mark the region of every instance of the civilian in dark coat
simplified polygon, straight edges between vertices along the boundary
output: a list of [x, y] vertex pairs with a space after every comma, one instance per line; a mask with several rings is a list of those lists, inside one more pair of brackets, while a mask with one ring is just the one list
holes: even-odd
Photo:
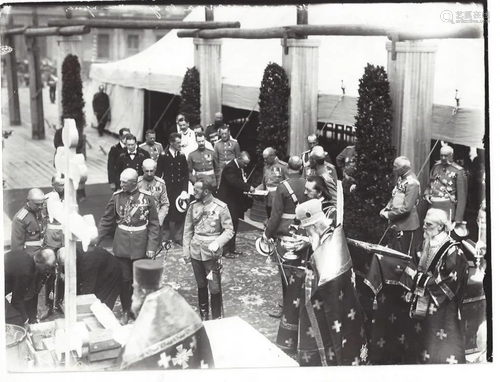
[[168, 240], [174, 240], [180, 244], [182, 241], [182, 228], [186, 212], [179, 212], [175, 205], [177, 197], [184, 191], [188, 191], [189, 173], [186, 157], [180, 152], [182, 139], [180, 133], [172, 133], [169, 138], [169, 145], [165, 151], [165, 155], [160, 156], [158, 160], [158, 166], [156, 175], [164, 179], [166, 186], [168, 197], [172, 204], [165, 219], [168, 223], [170, 232]]
[[[108, 251], [100, 247], [89, 248], [87, 252], [83, 251], [81, 243], [77, 243], [76, 254], [77, 286], [77, 295], [93, 294], [103, 303], [113, 310], [117, 298], [120, 293], [122, 278], [122, 270], [119, 260]], [[65, 260], [65, 247], [58, 252], [58, 261], [63, 265]]]
[[117, 178], [119, 179], [120, 175], [125, 169], [130, 168], [134, 169], [138, 173], [139, 177], [143, 175], [143, 171], [142, 164], [145, 159], [150, 158], [149, 152], [138, 147], [137, 143], [137, 139], [134, 135], [129, 133], [125, 137], [126, 147], [126, 151], [121, 153], [118, 157], [116, 164]]
[[94, 113], [96, 117], [98, 124], [97, 128], [98, 130], [99, 136], [103, 136], [104, 130], [107, 123], [111, 118], [110, 107], [110, 103], [109, 96], [104, 92], [104, 86], [101, 85], [98, 92], [94, 95], [92, 103]]
[[244, 169], [250, 161], [250, 157], [247, 152], [242, 151], [239, 156], [227, 164], [222, 172], [220, 185], [217, 194], [217, 198], [226, 203], [231, 214], [235, 234], [231, 239], [224, 247], [224, 257], [233, 258], [241, 252], [236, 251], [235, 245], [236, 241], [236, 236], [238, 228], [239, 218], [243, 217], [244, 213], [248, 207], [248, 197], [243, 192], [254, 192], [254, 187], [246, 183], [244, 176]]
[[108, 182], [112, 191], [116, 191], [120, 186], [120, 176], [117, 172], [116, 166], [118, 158], [121, 153], [126, 153], [127, 149], [125, 139], [126, 135], [130, 133], [130, 129], [126, 128], [119, 129], [119, 137], [120, 141], [116, 145], [112, 146], [108, 154], [107, 170], [108, 172]]
[[5, 295], [12, 293], [11, 303], [5, 298], [5, 319], [7, 324], [12, 324], [22, 326], [29, 320], [30, 324], [36, 322], [38, 294], [40, 292], [46, 274], [52, 270], [55, 264], [55, 257], [54, 252], [50, 249], [44, 249], [37, 252], [32, 256], [23, 250], [10, 251], [4, 255], [5, 287]]

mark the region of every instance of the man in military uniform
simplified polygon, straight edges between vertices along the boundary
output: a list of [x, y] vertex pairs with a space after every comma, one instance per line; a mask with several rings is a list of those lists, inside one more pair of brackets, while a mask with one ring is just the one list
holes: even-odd
[[216, 164], [218, 169], [218, 173], [216, 174], [217, 182], [217, 186], [220, 186], [220, 181], [221, 175], [224, 168], [227, 164], [239, 156], [241, 151], [239, 144], [236, 140], [230, 137], [229, 127], [226, 125], [219, 129], [221, 139], [217, 141], [214, 145], [214, 152]]
[[211, 142], [211, 144], [215, 146], [215, 141], [216, 143], [219, 139], [219, 129], [224, 126], [223, 118], [223, 114], [220, 112], [216, 112], [215, 115], [214, 122], [213, 124], [209, 124], [206, 128], [205, 134], [207, 141]]
[[192, 151], [196, 150], [197, 146], [194, 132], [189, 126], [189, 122], [183, 114], [179, 114], [176, 118], [176, 126], [170, 130], [170, 134], [175, 133], [179, 133], [181, 136], [181, 153], [187, 157]]
[[335, 168], [330, 164], [325, 162], [326, 156], [327, 155], [322, 146], [315, 146], [311, 151], [309, 159], [311, 169], [314, 170], [314, 174], [323, 177], [325, 181], [328, 190], [332, 197], [332, 204], [336, 206], [337, 204], [337, 174]]
[[355, 156], [355, 145], [345, 147], [340, 154], [336, 158], [336, 163], [338, 167], [342, 170], [343, 176], [342, 180], [343, 188], [345, 192], [351, 192], [355, 187], [355, 180], [353, 177], [355, 169], [355, 164], [354, 160]]
[[139, 175], [143, 175], [142, 164], [145, 159], [150, 157], [149, 152], [142, 149], [137, 146], [137, 141], [136, 137], [132, 134], [128, 134], [125, 138], [126, 145], [127, 151], [120, 154], [117, 161], [116, 170], [120, 175], [125, 169], [129, 168], [134, 169]]
[[158, 215], [159, 226], [162, 227], [165, 218], [168, 213], [170, 203], [168, 197], [165, 183], [163, 179], [155, 175], [157, 164], [153, 159], [148, 158], [144, 160], [142, 167], [144, 175], [138, 177], [137, 188], [148, 191], [153, 196]]
[[159, 221], [154, 199], [150, 192], [137, 188], [138, 173], [133, 169], [125, 169], [120, 176], [121, 189], [113, 194], [98, 225], [98, 237], [92, 240], [92, 244], [99, 245], [107, 234], [112, 233], [114, 227], [117, 226], [114, 236], [113, 253], [120, 261], [122, 268], [122, 275], [123, 281], [120, 296], [123, 313], [121, 323], [126, 324], [129, 318], [132, 292], [132, 266], [134, 261], [145, 257], [153, 258], [159, 245]]
[[288, 178], [288, 171], [286, 163], [277, 158], [275, 148], [268, 147], [263, 152], [264, 163], [262, 184], [257, 188], [270, 191], [266, 197], [266, 207], [267, 217], [270, 218], [275, 193], [276, 195], [276, 190], [279, 183]]
[[408, 158], [401, 156], [396, 158], [393, 165], [394, 171], [398, 177], [398, 181], [392, 192], [392, 198], [384, 209], [381, 210], [380, 216], [384, 217], [397, 227], [399, 243], [401, 248], [401, 252], [411, 255], [410, 250], [414, 247], [415, 232], [420, 225], [420, 223], [416, 207], [420, 196], [420, 184], [416, 176], [411, 170], [411, 163]]
[[[202, 126], [201, 125], [197, 125], [192, 128], [195, 133], [195, 138], [199, 132], [205, 136], [204, 130]], [[205, 148], [210, 149], [208, 150], [214, 151], [214, 147], [212, 143], [205, 137]]]
[[194, 194], [195, 200], [190, 205], [186, 216], [184, 228], [183, 255], [185, 261], [191, 260], [195, 277], [198, 287], [198, 298], [200, 313], [203, 320], [209, 320], [208, 295], [207, 284], [210, 289], [211, 299], [212, 319], [222, 318], [222, 298], [220, 272], [222, 251], [223, 247], [234, 236], [234, 231], [230, 213], [227, 204], [212, 196], [212, 183], [207, 177], [197, 178], [194, 187]]
[[112, 191], [116, 191], [119, 187], [120, 183], [119, 179], [120, 173], [117, 172], [116, 165], [118, 158], [121, 153], [126, 153], [127, 150], [125, 138], [130, 132], [130, 129], [126, 128], [121, 128], [119, 131], [119, 142], [115, 145], [110, 148], [108, 155], [107, 167], [108, 177], [108, 182]]
[[[54, 307], [58, 310], [62, 310], [61, 304], [64, 299], [64, 283], [59, 279], [57, 283], [57, 291], [54, 290], [55, 284], [55, 280], [57, 276], [58, 270], [56, 265], [56, 272], [52, 273], [46, 282], [45, 291], [45, 303], [47, 310], [40, 316], [40, 320], [44, 320], [52, 314]], [[64, 232], [63, 227], [60, 222], [59, 222], [50, 215], [48, 206], [47, 209], [47, 216], [48, 220], [44, 237], [44, 247], [52, 249], [55, 253], [65, 245], [64, 240]], [[52, 177], [53, 192], [52, 191], [45, 195], [47, 205], [50, 202], [62, 204], [64, 199], [64, 174], [57, 174]], [[57, 299], [54, 306], [54, 300], [57, 296]]]
[[217, 165], [215, 160], [214, 151], [210, 150], [205, 147], [206, 142], [205, 137], [202, 133], [197, 133], [196, 137], [196, 141], [198, 145], [198, 149], [189, 154], [188, 160], [189, 178], [193, 185], [198, 177], [207, 177], [215, 190], [216, 184], [216, 179]]
[[[298, 204], [308, 200], [305, 191], [305, 180], [301, 178], [300, 171], [302, 167], [302, 160], [297, 156], [291, 156], [288, 162], [288, 170], [289, 178], [280, 182], [277, 187], [274, 199], [270, 218], [263, 234], [264, 241], [284, 236], [289, 236], [289, 227], [293, 222], [295, 218], [295, 209]], [[287, 287], [287, 282], [285, 279], [285, 275], [281, 274], [281, 278], [283, 294], [283, 299], [285, 298]], [[282, 314], [282, 310], [277, 313], [273, 312], [268, 314], [272, 317], [279, 318]]]
[[464, 215], [467, 196], [467, 178], [464, 169], [453, 161], [453, 148], [447, 145], [441, 148], [440, 153], [440, 161], [435, 164], [430, 173], [430, 183], [424, 193], [424, 198], [428, 203], [430, 207], [440, 209], [444, 211], [448, 214], [450, 220], [464, 225]]
[[24, 250], [32, 255], [42, 246], [45, 228], [45, 224], [43, 219], [42, 212], [44, 207], [45, 197], [43, 191], [37, 188], [34, 188], [29, 191], [26, 204], [17, 212], [12, 221], [11, 240], [11, 251]]
[[[315, 134], [312, 134], [307, 137], [307, 139], [309, 150], [302, 152], [301, 156], [303, 167], [303, 179], [309, 179], [315, 175], [314, 170], [311, 168], [309, 158], [310, 160], [310, 155], [313, 148], [319, 145], [318, 138]], [[325, 156], [325, 161], [331, 165], [332, 162], [327, 152]], [[331, 167], [329, 167], [329, 171], [331, 171]]]
[[148, 152], [151, 158], [156, 162], [158, 161], [158, 157], [163, 154], [164, 150], [163, 151], [163, 147], [160, 143], [156, 142], [156, 134], [154, 130], [147, 130], [145, 133], [146, 141], [140, 145], [138, 147]]

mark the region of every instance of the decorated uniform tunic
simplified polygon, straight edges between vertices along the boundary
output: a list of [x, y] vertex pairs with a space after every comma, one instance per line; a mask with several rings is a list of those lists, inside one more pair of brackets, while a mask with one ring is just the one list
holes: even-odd
[[37, 249], [38, 249], [42, 246], [45, 228], [41, 212], [33, 212], [27, 204], [17, 212], [12, 221], [11, 242], [11, 251], [20, 250], [24, 250], [30, 254], [33, 255]]
[[206, 148], [203, 150], [198, 149], [190, 153], [188, 159], [189, 179], [193, 185], [198, 177], [206, 177], [210, 179], [214, 188], [216, 185], [216, 179], [217, 165], [215, 159], [215, 152]]
[[[311, 150], [307, 150], [301, 154], [301, 157], [303, 165], [303, 178], [307, 180], [309, 180], [316, 175], [316, 174], [315, 170], [311, 168], [310, 163], [310, 156]], [[334, 166], [331, 164], [332, 162], [328, 154], [326, 154], [325, 161], [324, 163], [327, 168], [329, 173], [333, 172], [331, 171], [336, 171]]]
[[168, 214], [170, 202], [168, 197], [165, 183], [163, 179], [155, 176], [151, 182], [146, 181], [141, 175], [138, 179], [137, 188], [148, 191], [153, 196], [158, 215], [159, 225], [162, 226], [164, 220], [167, 214]]
[[414, 231], [419, 227], [420, 223], [416, 208], [420, 192], [420, 184], [414, 173], [410, 171], [398, 178], [397, 183], [392, 192], [392, 197], [386, 207], [388, 211], [388, 216], [390, 221], [395, 224], [400, 231]]
[[220, 184], [220, 177], [222, 172], [224, 168], [229, 162], [238, 157], [241, 151], [239, 144], [235, 139], [229, 138], [227, 141], [219, 140], [214, 144], [214, 153], [216, 165], [218, 170], [217, 177], [217, 183]]
[[114, 226], [118, 225], [114, 235], [113, 254], [118, 257], [129, 258], [133, 260], [145, 257], [146, 251], [156, 251], [159, 245], [159, 232], [160, 228], [154, 199], [148, 191], [136, 189], [129, 193], [121, 190], [114, 193], [107, 206], [98, 226], [98, 243], [108, 234], [112, 232]]
[[142, 149], [148, 152], [151, 158], [152, 159], [156, 162], [158, 161], [158, 157], [163, 154], [163, 146], [159, 143], [154, 141], [153, 145], [149, 145], [148, 143], [144, 143], [138, 146]]
[[424, 194], [430, 196], [432, 207], [440, 209], [444, 211], [449, 215], [451, 210], [451, 219], [455, 221], [462, 222], [464, 219], [465, 206], [467, 197], [467, 178], [464, 169], [456, 163], [446, 164], [439, 162], [432, 169], [430, 175], [430, 183]]
[[279, 183], [288, 178], [288, 169], [286, 163], [276, 158], [274, 163], [264, 165], [263, 174], [262, 188], [270, 191], [266, 198], [266, 206], [271, 207], [273, 203], [274, 197], [276, 193], [277, 187]]

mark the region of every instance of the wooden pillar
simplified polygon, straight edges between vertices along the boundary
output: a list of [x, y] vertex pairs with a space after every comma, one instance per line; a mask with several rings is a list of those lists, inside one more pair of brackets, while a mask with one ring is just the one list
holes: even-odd
[[57, 79], [58, 77], [56, 92], [56, 100], [58, 107], [58, 119], [57, 123], [59, 127], [62, 122], [62, 66], [65, 59], [68, 54], [72, 54], [78, 56], [79, 61], [82, 66], [82, 59], [81, 48], [82, 36], [57, 36], [58, 55], [57, 62]]
[[40, 69], [40, 65], [39, 48], [35, 37], [26, 36], [25, 39], [28, 52], [29, 85], [30, 99], [30, 108], [32, 131], [32, 139], [39, 140], [45, 139], [44, 119], [42, 85]]
[[[393, 111], [393, 142], [398, 156], [406, 156], [411, 162], [414, 171], [417, 175], [430, 152], [431, 146], [433, 98], [434, 90], [435, 64], [435, 54], [437, 50], [437, 43], [419, 40], [415, 41], [395, 42], [395, 60], [393, 60], [393, 42], [387, 42], [386, 47], [388, 54], [388, 73]], [[429, 180], [429, 165], [426, 164], [419, 177], [422, 192], [428, 184]]]
[[201, 108], [200, 113], [201, 125], [204, 127], [213, 122], [215, 113], [221, 111], [222, 105], [222, 88], [221, 65], [221, 52], [222, 40], [218, 39], [203, 39], [195, 38], [193, 41], [195, 46], [194, 53], [194, 58], [195, 65], [200, 73], [200, 94]]
[[319, 58], [319, 52], [320, 40], [315, 40], [303, 39], [299, 40], [293, 39], [282, 40], [283, 52], [282, 59], [283, 67], [287, 73], [291, 92], [289, 106], [289, 126], [290, 130], [289, 139], [289, 155], [300, 155], [303, 151], [307, 150], [307, 135], [316, 133], [317, 129], [318, 80]]
[[[19, 101], [18, 82], [16, 54], [15, 39], [14, 35], [5, 35], [4, 39], [4, 44], [12, 48], [12, 51], [5, 56], [5, 60], [6, 66], [5, 65], [7, 84], [10, 125], [15, 126], [21, 125], [20, 106]], [[13, 20], [12, 16], [9, 12], [7, 15], [8, 19], [7, 25], [8, 29], [13, 29]]]

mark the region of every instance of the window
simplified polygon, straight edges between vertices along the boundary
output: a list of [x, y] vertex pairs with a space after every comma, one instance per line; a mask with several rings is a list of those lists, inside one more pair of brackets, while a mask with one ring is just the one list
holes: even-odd
[[129, 54], [134, 54], [139, 52], [139, 35], [133, 35], [129, 34], [131, 35], [127, 35], [127, 50]]
[[107, 34], [98, 34], [97, 37], [97, 58], [100, 59], [109, 59], [110, 57], [110, 36]]

